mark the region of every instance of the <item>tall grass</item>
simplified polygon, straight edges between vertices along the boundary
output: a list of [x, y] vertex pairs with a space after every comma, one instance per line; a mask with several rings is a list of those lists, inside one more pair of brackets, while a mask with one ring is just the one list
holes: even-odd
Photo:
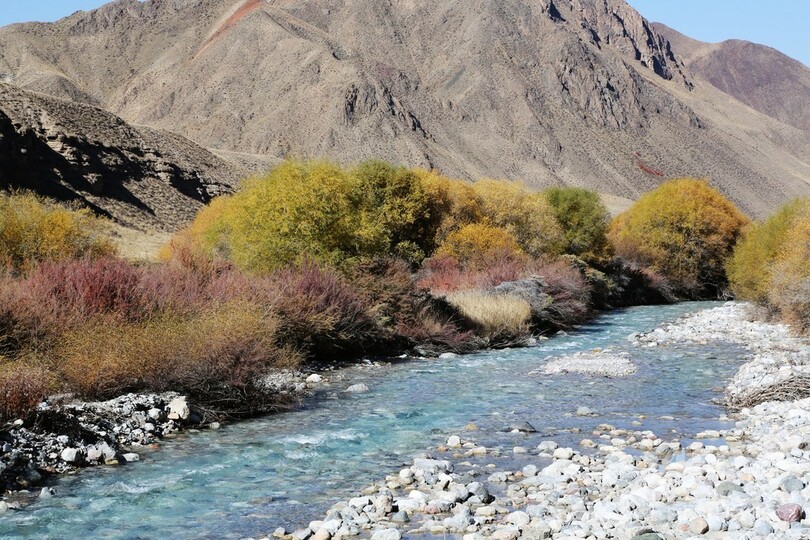
[[27, 415], [53, 387], [53, 375], [43, 366], [28, 362], [6, 362], [0, 357], [0, 421], [11, 421]]
[[527, 301], [515, 295], [501, 295], [478, 290], [453, 293], [447, 296], [448, 302], [457, 307], [463, 315], [475, 323], [481, 335], [493, 345], [499, 345], [518, 341], [526, 337], [530, 331], [531, 307]]

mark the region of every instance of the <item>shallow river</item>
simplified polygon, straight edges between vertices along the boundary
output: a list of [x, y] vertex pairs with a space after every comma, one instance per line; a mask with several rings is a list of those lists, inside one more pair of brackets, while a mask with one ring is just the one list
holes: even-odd
[[[90, 469], [58, 481], [56, 497], [39, 501], [22, 511], [0, 516], [0, 538], [160, 538], [164, 539], [239, 538], [269, 534], [279, 525], [294, 529], [320, 517], [332, 503], [350, 497], [373, 481], [397, 471], [415, 455], [437, 445], [454, 433], [475, 439], [481, 444], [503, 448], [507, 457], [515, 445], [531, 447], [550, 437], [564, 445], [576, 445], [585, 434], [571, 433], [572, 427], [589, 431], [602, 422], [628, 429], [643, 414], [641, 429], [651, 429], [661, 436], [691, 436], [698, 431], [728, 427], [717, 419], [724, 411], [711, 400], [722, 398], [721, 389], [744, 360], [744, 350], [730, 344], [645, 348], [632, 347], [626, 338], [712, 304], [683, 303], [675, 306], [634, 308], [608, 313], [569, 335], [556, 336], [531, 348], [488, 352], [452, 359], [387, 363], [379, 367], [357, 366], [333, 374], [331, 387], [308, 401], [302, 409], [165, 442], [161, 451], [142, 455], [142, 462], [123, 467]], [[549, 356], [599, 348], [629, 351], [640, 370], [634, 375], [623, 379], [530, 375]], [[526, 420], [539, 431], [528, 435], [507, 433], [503, 428]], [[363, 394], [346, 394], [341, 390], [363, 381], [371, 390]], [[571, 414], [584, 405], [599, 414], [594, 417], [579, 417]], [[474, 432], [463, 431], [471, 423], [479, 428]]]

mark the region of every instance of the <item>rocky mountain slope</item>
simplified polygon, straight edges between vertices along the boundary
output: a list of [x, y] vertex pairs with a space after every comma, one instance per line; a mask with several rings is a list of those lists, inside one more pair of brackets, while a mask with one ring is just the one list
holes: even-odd
[[719, 43], [708, 43], [692, 39], [660, 23], [654, 23], [656, 30], [670, 42], [673, 48], [684, 61], [691, 72], [704, 79], [719, 89], [751, 107], [788, 125], [810, 132], [810, 68], [772, 48], [743, 40], [730, 40]]
[[632, 198], [675, 175], [706, 176], [749, 213], [762, 216], [791, 196], [810, 193], [810, 134], [743, 106], [691, 72], [656, 29], [622, 0], [455, 0], [451, 2], [351, 0], [119, 0], [92, 12], [79, 13], [53, 24], [23, 24], [0, 29], [0, 79], [21, 87], [104, 107], [131, 123], [174, 131], [230, 159], [259, 165], [291, 155], [334, 158], [347, 163], [374, 156], [408, 165], [438, 168], [447, 174], [468, 178], [488, 176], [522, 179], [534, 186], [564, 184], [586, 186], [611, 195]]
[[213, 196], [228, 190], [243, 173], [206, 150], [177, 135], [157, 129], [131, 126], [115, 116], [97, 108], [25, 91], [0, 83], [0, 187], [30, 189], [61, 200], [82, 202], [125, 225], [155, 229], [173, 229], [190, 220], [196, 210]]

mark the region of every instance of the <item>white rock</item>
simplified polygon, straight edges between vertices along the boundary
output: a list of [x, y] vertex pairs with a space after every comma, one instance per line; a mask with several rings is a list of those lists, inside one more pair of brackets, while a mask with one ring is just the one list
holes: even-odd
[[62, 460], [67, 463], [74, 463], [79, 462], [82, 456], [81, 450], [74, 448], [66, 448], [61, 452], [60, 456]]
[[372, 540], [401, 540], [402, 537], [400, 532], [396, 529], [390, 528], [391, 529], [381, 530], [376, 532], [371, 536]]
[[187, 420], [190, 415], [190, 409], [187, 402], [187, 398], [184, 396], [179, 396], [171, 401], [168, 405], [168, 409], [169, 411], [167, 417], [172, 420]]

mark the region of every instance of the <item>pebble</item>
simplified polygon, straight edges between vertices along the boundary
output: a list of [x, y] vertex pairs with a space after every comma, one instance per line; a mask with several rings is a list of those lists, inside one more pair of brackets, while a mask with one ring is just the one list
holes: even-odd
[[803, 508], [798, 504], [791, 503], [782, 505], [777, 508], [776, 513], [780, 520], [790, 523], [796, 522], [801, 520], [803, 515]]
[[[438, 450], [452, 459], [415, 458], [413, 465], [363, 491], [371, 496], [344, 504], [357, 515], [343, 526], [377, 535], [379, 527], [404, 526], [403, 517], [407, 516], [408, 537], [442, 536], [475, 540], [487, 538], [576, 539], [630, 538], [636, 540], [685, 539], [691, 537], [722, 538], [800, 538], [806, 526], [800, 521], [810, 497], [804, 478], [810, 456], [810, 399], [787, 403], [769, 403], [738, 411], [732, 429], [700, 431], [689, 443], [659, 437], [634, 422], [628, 430], [601, 423], [590, 438], [581, 439], [579, 447], [595, 449], [585, 456], [552, 440], [538, 443], [536, 453], [523, 446], [513, 447], [508, 461], [514, 469], [504, 470], [498, 461], [478, 466], [464, 460], [474, 455], [498, 456], [500, 448], [485, 448], [472, 438], [448, 437], [446, 445]], [[706, 334], [724, 336], [746, 335], [738, 342], [764, 354], [768, 341], [780, 351], [791, 338], [763, 323], [751, 323], [741, 304], [731, 304], [704, 311], [653, 332], [655, 342], [663, 346], [674, 341], [697, 342], [709, 339]], [[380, 509], [373, 500], [391, 484], [393, 503]], [[630, 341], [642, 345], [652, 338], [637, 334]], [[586, 407], [577, 407], [576, 415], [585, 417], [594, 413]], [[761, 353], [740, 369], [766, 361]], [[447, 448], [462, 448], [465, 454], [447, 452]], [[512, 424], [510, 430], [521, 431], [520, 424]], [[492, 495], [484, 484], [494, 485]], [[673, 420], [674, 416], [664, 415], [659, 418]]]
[[701, 517], [693, 519], [689, 523], [689, 531], [694, 534], [699, 535], [703, 535], [709, 531], [709, 525], [705, 519]]
[[401, 540], [402, 536], [399, 530], [395, 529], [387, 529], [375, 532], [372, 536], [372, 540]]

